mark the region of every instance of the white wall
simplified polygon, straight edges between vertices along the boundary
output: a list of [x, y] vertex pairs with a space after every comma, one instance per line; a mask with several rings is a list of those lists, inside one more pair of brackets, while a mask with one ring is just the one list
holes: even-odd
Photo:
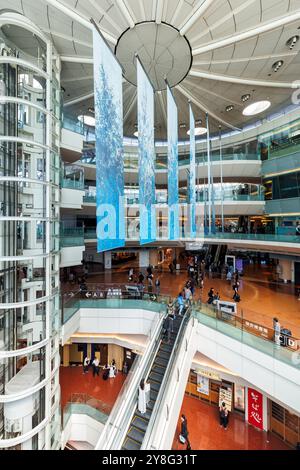
[[82, 209], [83, 202], [83, 198], [86, 192], [76, 189], [62, 188], [61, 191], [61, 202], [60, 206], [63, 208], [80, 209]]
[[80, 441], [87, 442], [95, 447], [95, 446], [105, 425], [86, 415], [82, 414], [72, 414], [68, 422], [66, 427], [63, 431], [62, 438], [63, 448], [68, 441]]
[[68, 321], [62, 328], [62, 341], [64, 345], [74, 333], [113, 334], [144, 335], [149, 336], [151, 328], [153, 328], [158, 315], [158, 313], [141, 309], [133, 309], [105, 308], [101, 309], [93, 308], [82, 308]]
[[60, 266], [61, 268], [74, 266], [79, 265], [80, 265], [83, 257], [83, 253], [85, 250], [85, 246], [77, 246], [75, 247], [65, 247], [61, 248], [61, 257]]

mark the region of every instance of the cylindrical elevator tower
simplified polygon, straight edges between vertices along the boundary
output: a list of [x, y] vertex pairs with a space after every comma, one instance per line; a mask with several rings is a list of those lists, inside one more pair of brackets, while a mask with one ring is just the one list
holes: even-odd
[[58, 449], [60, 440], [59, 350], [60, 317], [59, 312], [59, 211], [60, 135], [60, 64], [52, 48], [51, 42], [34, 24], [18, 13], [5, 12], [0, 15], [0, 449]]

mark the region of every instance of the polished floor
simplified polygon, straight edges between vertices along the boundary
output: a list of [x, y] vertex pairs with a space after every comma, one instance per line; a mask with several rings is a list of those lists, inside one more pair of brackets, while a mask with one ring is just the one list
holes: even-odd
[[[202, 402], [198, 399], [185, 395], [180, 415], [183, 414], [187, 417], [189, 437], [192, 450], [291, 450], [288, 446], [277, 437], [269, 433], [257, 430], [252, 426], [245, 423], [237, 414], [231, 413], [229, 419], [229, 425], [227, 430], [219, 426], [219, 419], [218, 408]], [[180, 443], [178, 438], [180, 431], [180, 419], [178, 423], [172, 447], [173, 450], [185, 450], [187, 446]]]
[[[268, 267], [256, 265], [248, 266], [244, 276], [241, 280], [240, 291], [241, 301], [238, 306], [239, 315], [247, 319], [267, 327], [272, 328], [273, 320], [275, 316], [279, 319], [281, 326], [290, 329], [293, 337], [300, 338], [300, 302], [295, 294], [295, 290], [293, 286], [274, 282], [273, 276]], [[177, 296], [179, 292], [184, 286], [187, 279], [186, 269], [184, 269], [177, 273], [171, 274], [167, 271], [153, 273], [155, 277], [159, 277], [161, 284], [161, 292], [168, 295]], [[90, 273], [87, 278], [87, 284], [128, 283], [128, 269], [130, 262], [113, 269], [97, 274]], [[219, 278], [210, 278], [206, 275], [203, 292], [198, 288], [196, 288], [195, 299], [201, 298], [203, 302], [207, 302], [207, 293], [211, 287], [218, 291], [222, 300], [231, 301], [233, 293], [231, 284], [226, 281]], [[64, 288], [68, 290], [75, 287], [66, 283]], [[136, 268], [136, 273], [140, 269]]]
[[103, 402], [107, 407], [108, 411], [111, 410], [118, 396], [126, 377], [120, 371], [115, 378], [112, 378], [105, 381], [102, 379], [102, 375], [93, 377], [92, 370], [85, 374], [83, 374], [83, 370], [81, 366], [72, 366], [70, 367], [60, 367], [60, 374], [61, 396], [61, 404], [62, 410], [71, 399], [72, 394], [85, 394]]

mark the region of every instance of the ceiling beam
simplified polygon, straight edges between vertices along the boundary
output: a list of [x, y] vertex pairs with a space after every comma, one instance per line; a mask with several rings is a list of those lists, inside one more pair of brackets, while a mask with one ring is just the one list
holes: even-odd
[[179, 0], [179, 1], [176, 8], [175, 9], [174, 13], [170, 22], [170, 24], [174, 25], [177, 19], [178, 14], [179, 14], [182, 7], [184, 3], [184, 0]]
[[60, 58], [62, 62], [78, 63], [85, 64], [93, 64], [93, 58], [91, 57], [70, 56], [65, 56], [61, 55]]
[[194, 60], [193, 63], [194, 66], [213, 65], [224, 65], [222, 64], [231, 65], [229, 64], [257, 61], [262, 60], [279, 59], [283, 57], [293, 57], [297, 55], [299, 51], [295, 51], [293, 52], [284, 52], [276, 54], [271, 54], [253, 57], [248, 57], [232, 59], [207, 60], [202, 61], [200, 60]]
[[256, 36], [279, 28], [296, 21], [300, 20], [300, 10], [297, 11], [276, 19], [272, 19], [272, 20], [268, 22], [262, 23], [255, 27], [232, 35], [228, 37], [209, 43], [203, 46], [197, 47], [192, 49], [193, 56], [201, 54], [208, 52], [231, 45], [241, 41], [249, 39]]
[[202, 91], [206, 94], [210, 94], [210, 95], [214, 96], [223, 101], [225, 101], [231, 104], [234, 104], [238, 106], [243, 106], [243, 103], [235, 101], [236, 100], [226, 98], [224, 95], [221, 95], [205, 88], [200, 86], [199, 85], [198, 83], [194, 83], [187, 79], [183, 82], [186, 84], [192, 87], [196, 87], [197, 89]]
[[204, 14], [211, 5], [212, 4], [214, 0], [200, 0], [193, 9], [192, 11], [185, 19], [182, 23], [179, 28], [180, 30], [180, 34], [183, 36], [187, 33], [199, 18], [204, 15]]
[[213, 118], [227, 127], [231, 129], [240, 131], [242, 129], [240, 129], [225, 121], [220, 117], [210, 110], [201, 102], [196, 98], [185, 88], [181, 85], [177, 85], [176, 88], [179, 91], [187, 98], [191, 101], [199, 108], [206, 113], [207, 113]]
[[[78, 23], [85, 27], [91, 31], [93, 27], [93, 26], [89, 19], [76, 12], [71, 8], [68, 6], [64, 5], [61, 1], [55, 0], [45, 0], [47, 4], [48, 4], [60, 11], [67, 16]], [[113, 36], [105, 31], [101, 30], [102, 33], [106, 40], [114, 44], [114, 45], [117, 43], [117, 39]]]
[[90, 94], [86, 94], [74, 99], [68, 101], [64, 103], [64, 107], [68, 107], [86, 100], [94, 97], [94, 93], [88, 93]]
[[45, 28], [41, 28], [44, 33], [50, 34], [55, 37], [57, 37], [66, 40], [70, 42], [74, 42], [76, 44], [81, 45], [88, 48], [92, 49], [92, 44], [78, 39], [74, 37], [64, 34], [60, 32], [54, 31], [50, 29]]
[[163, 99], [163, 95], [162, 92], [158, 92], [157, 94], [159, 101], [162, 112], [163, 117], [165, 125], [167, 125], [167, 116], [165, 106]]
[[144, 2], [143, 0], [138, 0], [141, 12], [142, 17], [142, 21], [146, 21], [146, 15], [145, 11]]
[[116, 3], [120, 11], [124, 17], [128, 24], [130, 28], [133, 28], [135, 26], [135, 22], [128, 8], [127, 4], [125, 4], [125, 0], [116, 0]]
[[247, 8], [252, 4], [258, 0], [244, 0], [241, 5], [236, 8], [231, 10], [228, 14], [223, 16], [217, 21], [206, 28], [201, 30], [194, 38], [190, 38], [190, 42], [193, 44], [197, 41], [203, 37], [204, 37], [209, 34], [211, 37], [213, 31], [221, 26], [231, 20], [233, 21], [233, 18], [239, 14], [246, 8]]
[[157, 0], [156, 3], [156, 7], [155, 20], [157, 24], [161, 24], [163, 12], [164, 3], [163, 0]]
[[95, 9], [98, 13], [106, 19], [106, 21], [110, 23], [116, 31], [120, 34], [123, 32], [119, 25], [111, 18], [107, 11], [98, 4], [100, 3], [95, 0], [88, 0], [88, 1]]
[[238, 84], [243, 85], [259, 86], [275, 88], [290, 88], [295, 89], [300, 87], [300, 85], [298, 81], [290, 82], [279, 82], [253, 79], [249, 78], [241, 78], [212, 73], [208, 72], [204, 72], [193, 69], [191, 69], [188, 75], [195, 77], [218, 81]]
[[65, 84], [68, 83], [76, 82], [76, 81], [93, 80], [94, 78], [94, 76], [92, 75], [88, 76], [76, 76], [78, 77], [63, 79], [65, 78], [61, 77], [61, 82]]

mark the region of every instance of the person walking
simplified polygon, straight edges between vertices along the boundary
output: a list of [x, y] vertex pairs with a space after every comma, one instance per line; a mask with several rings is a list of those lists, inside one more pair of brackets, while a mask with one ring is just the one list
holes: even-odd
[[160, 294], [160, 280], [158, 276], [155, 281], [155, 291], [157, 296], [161, 295]]
[[219, 409], [220, 415], [220, 427], [224, 427], [225, 430], [227, 430], [228, 425], [229, 413], [227, 408], [225, 402], [222, 402], [222, 403]]
[[277, 347], [281, 345], [280, 339], [281, 335], [281, 326], [279, 321], [278, 318], [274, 317], [273, 320], [274, 339], [274, 341]]
[[187, 445], [186, 450], [191, 450], [191, 446], [188, 437], [189, 434], [187, 426], [187, 419], [185, 415], [183, 413], [181, 416], [181, 429], [179, 437], [180, 442]]
[[90, 358], [87, 357], [87, 355], [84, 359], [83, 364], [83, 374], [87, 373], [90, 365]]
[[184, 307], [184, 301], [182, 293], [180, 292], [177, 298], [178, 312], [178, 313], [181, 317]]
[[99, 359], [96, 357], [95, 357], [92, 363], [93, 369], [93, 377], [95, 377], [95, 375], [99, 376]]

